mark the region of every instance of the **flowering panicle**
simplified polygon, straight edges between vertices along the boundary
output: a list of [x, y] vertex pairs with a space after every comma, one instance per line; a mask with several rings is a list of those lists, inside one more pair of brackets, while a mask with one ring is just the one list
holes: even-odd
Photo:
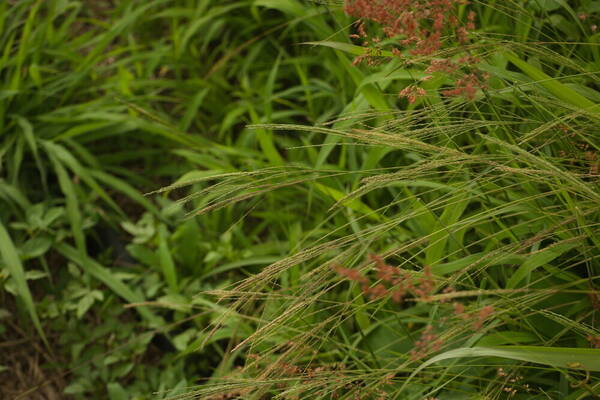
[[409, 103], [411, 104], [415, 103], [418, 99], [425, 96], [426, 95], [426, 91], [422, 88], [419, 87], [415, 85], [410, 85], [405, 88], [399, 93], [399, 97], [403, 97], [407, 98]]
[[589, 293], [589, 297], [593, 308], [600, 311], [600, 292], [596, 291]]
[[425, 357], [430, 353], [436, 352], [440, 350], [443, 343], [443, 340], [439, 338], [437, 334], [435, 334], [433, 326], [428, 325], [423, 331], [419, 339], [415, 342], [415, 346], [410, 352], [410, 356], [413, 361], [421, 359]]
[[489, 75], [485, 74], [470, 73], [465, 75], [461, 78], [457, 80], [455, 84], [455, 88], [443, 91], [442, 90], [442, 94], [446, 96], [462, 96], [470, 100], [474, 99], [476, 94], [477, 90], [487, 87], [486, 82], [489, 78]]
[[586, 151], [584, 155], [584, 159], [590, 164], [589, 173], [590, 175], [595, 176], [600, 175], [600, 161], [598, 161], [598, 153], [593, 151]]
[[[455, 14], [456, 6], [469, 4], [468, 0], [345, 0], [345, 10], [348, 15], [359, 18], [356, 28], [357, 33], [350, 36], [355, 39], [363, 40], [363, 45], [369, 49], [354, 60], [355, 65], [365, 61], [370, 65], [378, 64], [381, 52], [378, 46], [379, 38], [369, 38], [364, 21], [372, 21], [382, 26], [383, 32], [388, 38], [397, 39], [401, 48], [408, 49], [408, 54], [414, 56], [432, 56], [444, 47], [449, 38], [454, 37], [459, 44], [466, 45], [469, 41], [469, 33], [476, 29], [476, 12], [469, 11], [463, 24]], [[426, 70], [428, 74], [441, 73], [452, 75], [464, 68], [469, 72], [455, 81], [455, 88], [442, 91], [443, 96], [460, 96], [470, 99], [474, 98], [477, 90], [486, 88], [486, 83], [489, 77], [479, 71], [476, 65], [480, 60], [467, 54], [454, 62], [448, 59], [433, 59]], [[399, 96], [407, 99], [412, 104], [425, 95], [425, 90], [414, 85], [409, 85], [400, 92]], [[403, 57], [402, 51], [393, 47], [392, 52], [395, 56]], [[370, 43], [376, 45], [375, 49], [369, 48]]]
[[487, 319], [488, 320], [494, 313], [494, 307], [490, 305], [481, 308], [473, 325], [473, 329], [476, 331], [480, 330]]
[[[371, 286], [370, 279], [362, 275], [359, 271], [338, 265], [333, 266], [334, 271], [346, 279], [360, 284], [363, 294], [373, 300], [389, 296], [394, 303], [401, 303], [407, 295], [413, 295], [417, 300], [427, 302], [431, 301], [431, 296], [436, 292], [436, 281], [430, 266], [424, 265], [421, 276], [415, 280], [410, 273], [398, 267], [388, 265], [380, 255], [370, 255], [370, 259], [375, 263], [377, 283]], [[471, 321], [473, 330], [478, 332], [495, 313], [494, 307], [490, 305], [485, 306], [475, 312], [467, 312], [465, 306], [461, 303], [455, 301], [452, 305], [454, 315], [464, 321]], [[446, 294], [455, 292], [454, 287], [448, 286], [441, 292]], [[446, 303], [448, 299], [442, 299], [439, 303]]]
[[494, 314], [495, 310], [493, 306], [489, 305], [482, 308], [476, 313], [470, 313], [466, 312], [465, 307], [462, 303], [455, 302], [453, 305], [453, 309], [455, 316], [464, 321], [473, 321], [472, 328], [475, 332], [481, 329], [486, 321]]
[[594, 348], [600, 349], [600, 336], [591, 336], [591, 335], [587, 337], [587, 339]]
[[435, 59], [431, 61], [431, 62], [429, 67], [424, 71], [429, 74], [438, 73], [454, 74], [460, 67], [457, 63], [455, 63], [448, 59]]
[[430, 295], [434, 292], [435, 288], [435, 283], [432, 272], [431, 267], [427, 265], [425, 265], [423, 270], [423, 274], [421, 278], [420, 278], [418, 282], [419, 284], [414, 288], [414, 292], [416, 296], [424, 300], [428, 300]]
[[359, 271], [353, 269], [349, 269], [344, 267], [340, 265], [336, 265], [332, 267], [338, 274], [348, 279], [348, 280], [356, 282], [362, 284], [368, 284], [368, 279], [361, 275]]
[[415, 281], [413, 277], [409, 272], [398, 267], [387, 265], [379, 255], [371, 255], [370, 259], [375, 262], [376, 278], [380, 281], [374, 285], [370, 285], [370, 280], [361, 274], [357, 270], [349, 269], [339, 265], [333, 266], [334, 271], [343, 277], [349, 280], [360, 284], [362, 292], [371, 299], [377, 299], [385, 297], [389, 295], [394, 303], [401, 303], [407, 295], [411, 294], [422, 301], [429, 301], [429, 297], [434, 293], [436, 284], [430, 266], [424, 266], [422, 277]]
[[461, 303], [456, 302], [454, 303], [453, 304], [454, 314], [460, 318], [464, 320], [468, 320], [471, 316], [469, 314], [465, 312], [465, 306]]
[[461, 26], [453, 12], [456, 5], [467, 4], [466, 0], [348, 0], [345, 4], [345, 12], [354, 17], [373, 21], [381, 25], [386, 36], [390, 38], [400, 37], [400, 44], [404, 46], [413, 46], [411, 53], [415, 55], [431, 55], [442, 47], [442, 37], [449, 34], [453, 34], [462, 42], [466, 42], [466, 36], [469, 28], [474, 29], [475, 14], [469, 14], [466, 28]]
[[[377, 281], [372, 283], [371, 279], [356, 270], [337, 265], [333, 266], [334, 270], [341, 276], [360, 285], [363, 294], [372, 300], [388, 297], [395, 303], [402, 303], [407, 295], [412, 295], [418, 301], [431, 302], [437, 289], [438, 284], [430, 266], [424, 265], [421, 275], [416, 278], [409, 272], [398, 267], [387, 264], [381, 256], [373, 254], [368, 257], [374, 264], [375, 277]], [[482, 329], [484, 325], [495, 313], [494, 306], [486, 305], [475, 311], [467, 312], [465, 305], [459, 302], [454, 302], [447, 306], [452, 308], [454, 314], [459, 320], [464, 321], [463, 325], [476, 332]], [[414, 342], [414, 347], [410, 352], [410, 359], [416, 361], [440, 350], [444, 342], [429, 324], [422, 332], [418, 340]], [[441, 292], [445, 294], [455, 293], [454, 287], [448, 285]], [[600, 346], [600, 337], [587, 339], [595, 346]], [[439, 304], [449, 302], [448, 296], [440, 296]], [[443, 317], [439, 321], [442, 326], [448, 321], [449, 317]]]

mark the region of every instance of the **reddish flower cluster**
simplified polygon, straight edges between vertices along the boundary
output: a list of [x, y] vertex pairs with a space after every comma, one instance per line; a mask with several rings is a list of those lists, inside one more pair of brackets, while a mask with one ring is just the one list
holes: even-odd
[[[401, 303], [408, 294], [421, 301], [431, 301], [437, 285], [430, 266], [424, 266], [421, 276], [414, 278], [411, 273], [398, 267], [387, 264], [380, 255], [370, 255], [370, 260], [375, 263], [375, 276], [378, 282], [374, 282], [356, 270], [337, 265], [332, 268], [341, 276], [360, 285], [363, 294], [371, 299], [376, 299], [388, 296], [396, 303]], [[410, 352], [410, 359], [416, 361], [440, 350], [444, 342], [435, 332], [433, 326], [429, 325], [422, 332], [419, 339], [414, 343], [414, 347]], [[495, 312], [494, 306], [489, 305], [485, 306], [476, 311], [468, 312], [462, 303], [454, 302], [452, 306], [455, 315], [466, 323], [474, 331], [479, 331]], [[448, 286], [441, 292], [446, 293], [452, 293], [456, 290], [452, 286]], [[600, 337], [589, 340], [594, 344], [600, 346]], [[449, 317], [444, 317], [438, 321], [443, 325]], [[441, 299], [440, 303], [448, 302], [448, 299]]]
[[353, 269], [349, 269], [344, 267], [340, 265], [334, 265], [333, 268], [338, 274], [346, 278], [351, 281], [359, 283], [362, 285], [365, 285], [369, 283], [368, 279], [361, 275], [359, 271]]
[[423, 330], [419, 340], [415, 342], [415, 348], [410, 351], [410, 355], [411, 359], [416, 361], [425, 357], [430, 353], [440, 351], [443, 342], [433, 330], [433, 326], [429, 325]]
[[391, 299], [396, 303], [401, 303], [408, 294], [412, 294], [416, 297], [423, 301], [427, 301], [435, 289], [435, 283], [430, 266], [425, 266], [423, 270], [423, 276], [415, 282], [411, 274], [401, 268], [388, 265], [379, 255], [370, 255], [371, 260], [375, 262], [376, 273], [376, 277], [380, 282], [372, 286], [369, 279], [362, 275], [357, 270], [346, 268], [340, 265], [333, 266], [334, 271], [349, 280], [360, 284], [363, 294], [372, 299], [382, 298], [391, 295]]
[[478, 330], [482, 328], [485, 321], [494, 314], [494, 307], [489, 305], [488, 306], [484, 306], [479, 312], [477, 315], [477, 319], [475, 321], [473, 325], [474, 330]]
[[595, 309], [600, 311], [600, 292], [595, 291], [588, 294], [589, 297], [592, 305]]
[[462, 303], [455, 302], [453, 305], [455, 315], [464, 320], [466, 320], [470, 318], [469, 314], [465, 312], [465, 308], [463, 304]]
[[594, 348], [600, 349], [600, 336], [591, 336], [591, 335], [587, 337], [587, 339]]
[[465, 321], [473, 321], [472, 329], [476, 331], [480, 330], [483, 326], [486, 320], [487, 320], [495, 313], [494, 307], [489, 305], [484, 307], [480, 309], [478, 313], [467, 313], [463, 304], [456, 302], [453, 303], [454, 313], [456, 316]]
[[370, 20], [382, 25], [384, 33], [391, 38], [401, 36], [400, 44], [404, 46], [415, 46], [410, 52], [414, 55], [430, 55], [441, 48], [443, 36], [449, 33], [453, 33], [461, 43], [466, 43], [468, 28], [474, 29], [474, 13], [469, 14], [467, 26], [460, 26], [459, 22], [453, 12], [456, 5], [467, 4], [467, 0], [348, 0], [345, 4], [345, 12], [354, 17]]
[[448, 59], [435, 59], [431, 61], [430, 65], [425, 72], [429, 74], [438, 73], [454, 74], [460, 67], [455, 63]]
[[[345, 13], [360, 19], [357, 25], [357, 33], [350, 36], [356, 39], [362, 39], [364, 46], [368, 47], [370, 43], [376, 44], [381, 41], [377, 38], [369, 38], [365, 26], [365, 21], [372, 21], [381, 25], [384, 33], [389, 38], [398, 38], [398, 43], [405, 48], [410, 48], [409, 53], [414, 56], [431, 56], [444, 47], [444, 38], [454, 36], [460, 44], [467, 44], [469, 32], [475, 29], [476, 12], [470, 11], [465, 22], [462, 26], [455, 14], [455, 6], [468, 4], [468, 0], [345, 0]], [[426, 71], [429, 74], [437, 73], [454, 74], [462, 68], [472, 71], [457, 80], [453, 89], [442, 91], [444, 96], [462, 96], [468, 99], [473, 99], [478, 89], [485, 89], [488, 76], [482, 73], [476, 68], [477, 58], [468, 55], [459, 58], [456, 62], [446, 59], [432, 61]], [[420, 97], [425, 96], [425, 91], [413, 84], [400, 91], [399, 96], [407, 99], [412, 104]], [[370, 47], [367, 52], [355, 58], [354, 65], [366, 61], [370, 65], [376, 64], [375, 59], [382, 54], [377, 47], [375, 52]], [[393, 48], [391, 53], [402, 58], [401, 50]]]
[[429, 296], [434, 292], [435, 288], [435, 283], [432, 272], [431, 267], [425, 264], [423, 271], [423, 276], [419, 279], [418, 284], [413, 290], [414, 294], [421, 299], [428, 300]]
[[486, 74], [473, 73], [465, 75], [459, 79], [455, 82], [455, 88], [447, 90], [442, 91], [442, 94], [446, 96], [462, 96], [470, 100], [474, 99], [476, 94], [477, 90], [486, 88], [487, 87], [486, 83], [490, 76]]
[[[597, 153], [593, 151], [586, 151], [584, 154], [584, 159], [589, 162], [590, 166], [589, 173], [591, 175], [599, 175], [600, 169], [600, 163], [598, 160], [598, 153]], [[599, 296], [596, 292], [596, 296], [600, 299], [600, 294]]]
[[412, 104], [416, 102], [418, 98], [424, 97], [426, 95], [426, 91], [423, 89], [415, 85], [409, 85], [400, 92], [399, 95], [400, 97], [404, 97], [408, 99], [409, 103]]

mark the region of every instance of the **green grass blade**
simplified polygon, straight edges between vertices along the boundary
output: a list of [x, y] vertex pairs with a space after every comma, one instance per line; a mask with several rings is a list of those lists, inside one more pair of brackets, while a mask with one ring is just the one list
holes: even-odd
[[157, 217], [160, 218], [161, 216], [160, 212], [156, 206], [132, 186], [125, 181], [99, 170], [89, 170], [90, 175], [99, 181], [126, 195], [131, 199], [135, 201]]
[[43, 2], [38, 0], [31, 8], [20, 38], [18, 52], [16, 58], [16, 63], [15, 74], [13, 75], [13, 79], [11, 83], [10, 89], [14, 90], [18, 90], [21, 88], [22, 78], [21, 74], [25, 74], [23, 67], [27, 54], [32, 48], [31, 43], [28, 42], [33, 28], [36, 22], [36, 16], [40, 6]]
[[579, 243], [567, 243], [546, 248], [528, 257], [525, 261], [510, 278], [507, 283], [507, 288], [511, 289], [516, 288], [519, 283], [528, 276], [536, 269], [548, 263], [557, 258], [562, 254], [579, 245], [582, 245]]
[[166, 281], [172, 291], [176, 293], [177, 292], [178, 284], [177, 274], [174, 262], [172, 258], [170, 250], [167, 242], [168, 234], [166, 227], [163, 223], [159, 227], [159, 245], [158, 250], [161, 267]]
[[80, 208], [78, 197], [74, 185], [62, 164], [53, 156], [49, 154], [51, 163], [53, 164], [59, 183], [60, 188], [64, 195], [65, 199], [67, 214], [76, 246], [82, 253], [87, 253], [85, 237], [83, 230], [83, 219]]
[[45, 190], [47, 189], [46, 176], [45, 170], [41, 159], [39, 154], [38, 147], [35, 136], [33, 127], [31, 123], [25, 118], [20, 116], [16, 116], [17, 123], [20, 127], [23, 133], [29, 147], [34, 157], [36, 165], [40, 174], [42, 180], [42, 184]]
[[[312, 45], [323, 46], [332, 48], [357, 56], [369, 54], [369, 48], [368, 48], [347, 43], [330, 41], [318, 41], [314, 42], [306, 42], [301, 44]], [[383, 57], [395, 57], [391, 51], [383, 50], [378, 50], [376, 54]]]
[[9, 184], [4, 181], [0, 179], [0, 198], [4, 198], [6, 200], [11, 201], [18, 205], [21, 209], [25, 210], [31, 206], [30, 201], [25, 197], [21, 191], [14, 186]]
[[0, 253], [7, 269], [15, 283], [16, 288], [19, 297], [24, 304], [26, 309], [30, 316], [35, 327], [45, 344], [49, 345], [38, 316], [34, 303], [34, 301], [26, 281], [25, 271], [13, 242], [9, 234], [2, 223], [0, 221]]
[[533, 346], [499, 346], [495, 347], [484, 347], [462, 348], [451, 350], [434, 357], [425, 362], [414, 371], [412, 375], [435, 363], [445, 360], [459, 358], [497, 357], [534, 363], [560, 368], [586, 370], [596, 372], [600, 372], [600, 349], [568, 348]]
[[44, 141], [43, 144], [49, 154], [51, 153], [56, 159], [66, 166], [93, 190], [111, 207], [123, 217], [124, 213], [121, 209], [99, 184], [93, 178], [85, 167], [64, 147], [48, 141]]
[[531, 78], [537, 81], [542, 86], [552, 93], [556, 97], [575, 107], [586, 109], [594, 109], [595, 112], [598, 112], [598, 108], [596, 104], [573, 90], [556, 79], [551, 77], [542, 71], [527, 62], [520, 59], [516, 54], [508, 51], [502, 54], [511, 62]]
[[[284, 162], [275, 145], [272, 131], [264, 129], [259, 129], [257, 132], [257, 136], [261, 149], [272, 165], [283, 165]], [[276, 80], [278, 73], [281, 60], [281, 56], [279, 56], [269, 74], [264, 90], [264, 100], [265, 104], [264, 109], [264, 120], [271, 122], [272, 112], [272, 99]], [[251, 113], [253, 121], [258, 122], [260, 119], [253, 109], [251, 109]]]
[[470, 202], [469, 198], [470, 194], [468, 191], [460, 192], [451, 199], [433, 229], [430, 239], [430, 244], [425, 252], [426, 264], [431, 265], [440, 262], [445, 258], [444, 254], [448, 241], [452, 238], [448, 230], [457, 223]]
[[337, 202], [342, 201], [341, 205], [342, 205], [371, 218], [376, 221], [382, 221], [385, 219], [375, 211], [358, 199], [351, 199], [343, 200], [346, 198], [346, 194], [342, 192], [332, 188], [319, 183], [315, 183], [314, 185], [319, 191], [335, 200]]

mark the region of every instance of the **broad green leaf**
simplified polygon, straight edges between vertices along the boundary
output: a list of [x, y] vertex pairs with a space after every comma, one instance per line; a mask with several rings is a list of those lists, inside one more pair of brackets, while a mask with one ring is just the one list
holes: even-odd
[[84, 182], [118, 213], [124, 217], [124, 213], [121, 209], [99, 184], [95, 180], [90, 173], [88, 169], [83, 166], [66, 148], [62, 146], [46, 140], [43, 144], [49, 154], [62, 164], [67, 167]]
[[559, 368], [584, 370], [592, 372], [600, 372], [600, 349], [568, 348], [533, 346], [498, 346], [494, 347], [484, 347], [462, 348], [451, 350], [436, 356], [426, 361], [415, 370], [412, 375], [435, 363], [448, 359], [461, 358], [496, 357], [534, 363]]
[[487, 347], [505, 345], [518, 345], [537, 342], [539, 339], [537, 336], [529, 332], [509, 331], [500, 331], [483, 337], [477, 342], [477, 346], [483, 347]]
[[22, 247], [20, 248], [20, 252], [24, 260], [26, 260], [42, 256], [44, 254], [49, 250], [52, 245], [53, 241], [50, 236], [39, 236], [30, 239], [24, 243]]
[[88, 293], [82, 297], [79, 301], [77, 305], [77, 309], [76, 314], [78, 319], [82, 319], [81, 318], [89, 309], [93, 304], [95, 302], [95, 298], [93, 294], [92, 293]]
[[0, 179], [0, 198], [2, 198], [6, 201], [13, 202], [18, 205], [21, 209], [25, 210], [29, 208], [31, 205], [28, 199], [24, 196], [22, 192], [14, 186]]
[[44, 188], [46, 190], [46, 173], [43, 164], [39, 155], [38, 146], [35, 136], [33, 126], [27, 119], [20, 116], [16, 116], [17, 123], [21, 128], [30, 149], [34, 157], [36, 165], [40, 174]]
[[139, 244], [130, 244], [126, 246], [126, 248], [128, 253], [138, 261], [150, 267], [152, 267], [159, 264], [159, 261], [156, 252], [152, 250], [145, 245]]
[[37, 270], [28, 270], [30, 271], [26, 271], [25, 276], [26, 280], [33, 280], [42, 279], [48, 277], [48, 275], [46, 272]]
[[107, 386], [108, 396], [110, 400], [127, 400], [131, 399], [131, 395], [117, 382], [111, 382], [107, 384]]
[[[135, 292], [124, 283], [110, 270], [104, 267], [95, 261], [69, 245], [64, 243], [60, 243], [54, 246], [58, 252], [81, 267], [84, 271], [105, 284], [119, 296], [131, 303], [143, 303], [145, 300], [142, 296]], [[154, 324], [160, 323], [160, 319], [146, 307], [136, 307], [136, 309], [142, 317]]]

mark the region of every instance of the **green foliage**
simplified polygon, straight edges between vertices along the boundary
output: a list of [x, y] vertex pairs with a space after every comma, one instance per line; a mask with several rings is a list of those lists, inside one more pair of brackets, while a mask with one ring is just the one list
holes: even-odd
[[[460, 19], [474, 9], [478, 25], [469, 51], [482, 59], [477, 67], [491, 76], [487, 87], [471, 101], [439, 95], [456, 80], [441, 73], [424, 82], [427, 57], [406, 61], [385, 50], [377, 52], [379, 66], [353, 65], [354, 56], [372, 53], [348, 38], [355, 28], [336, 1], [265, 0], [39, 1], [0, 2], [0, 338], [8, 343], [26, 338], [47, 362], [41, 367], [59, 392], [76, 399], [222, 398], [380, 398], [416, 399], [551, 398], [580, 399], [599, 394], [597, 351], [587, 337], [597, 338], [599, 253], [598, 118], [598, 1], [480, 1], [457, 9]], [[394, 301], [394, 285], [385, 280], [371, 254], [379, 254], [414, 286], [401, 304]], [[428, 94], [411, 105], [398, 97], [399, 91], [416, 83]], [[7, 383], [19, 376], [8, 358], [0, 358], [0, 375]], [[359, 275], [354, 281], [331, 269], [333, 264]], [[414, 290], [432, 284], [430, 296], [418, 296]], [[43, 382], [31, 381], [20, 393]], [[453, 57], [453, 48], [438, 56]]]
[[[380, 112], [398, 89], [412, 83], [395, 58], [378, 68], [348, 70], [357, 88], [376, 82], [372, 92], [356, 91], [352, 112], [327, 125], [255, 124], [256, 131], [296, 132], [300, 135], [327, 136], [315, 162], [282, 182], [279, 171], [262, 170], [244, 175], [262, 177], [252, 186], [236, 177], [222, 176], [212, 189], [231, 188], [227, 200], [214, 200], [200, 211], [202, 216], [258, 197], [280, 195], [280, 205], [293, 184], [316, 196], [305, 200], [308, 208], [331, 207], [313, 228], [325, 234], [315, 237], [309, 232], [297, 251], [237, 284], [233, 289], [216, 293], [232, 309], [250, 318], [261, 314], [252, 334], [233, 348], [248, 353], [244, 370], [232, 376], [227, 385], [208, 385], [189, 395], [201, 399], [218, 393], [246, 398], [497, 398], [583, 398], [598, 395], [597, 350], [589, 348], [597, 334], [598, 219], [598, 178], [597, 81], [593, 55], [584, 44], [593, 33], [591, 25], [584, 26], [579, 16], [589, 5], [582, 2], [576, 10], [566, 3], [546, 4], [528, 12], [517, 2], [474, 5], [487, 31], [519, 25], [517, 38], [501, 41], [480, 29], [472, 51], [483, 59], [478, 67], [491, 75], [489, 86], [472, 101], [440, 98], [438, 90], [453, 84], [449, 75], [427, 84], [427, 97], [412, 105], [404, 105], [389, 118]], [[392, 301], [401, 281], [386, 281], [380, 265], [364, 256], [370, 253], [381, 254], [409, 288], [404, 304]], [[368, 55], [367, 51], [344, 41], [334, 41], [316, 42], [335, 54]], [[297, 9], [268, 2], [269, 6], [297, 16]], [[417, 295], [426, 283], [431, 285], [431, 295]], [[336, 275], [329, 266], [342, 263], [344, 272]], [[547, 48], [533, 42], [551, 41]], [[411, 65], [419, 72], [419, 59]], [[272, 178], [266, 186], [262, 176]]]

